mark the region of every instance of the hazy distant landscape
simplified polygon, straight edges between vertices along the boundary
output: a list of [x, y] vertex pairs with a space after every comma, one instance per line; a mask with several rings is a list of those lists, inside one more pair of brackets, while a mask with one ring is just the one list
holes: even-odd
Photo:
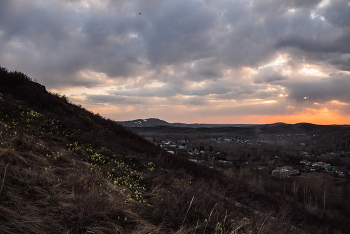
[[158, 119], [147, 119], [130, 121], [120, 123], [162, 148], [173, 154], [186, 158], [206, 166], [210, 169], [216, 169], [227, 175], [233, 176], [250, 186], [254, 192], [272, 194], [287, 198], [307, 207], [310, 211], [327, 210], [344, 218], [349, 216], [350, 201], [347, 197], [348, 190], [350, 183], [350, 125], [317, 125], [308, 123], [290, 124], [281, 123], [260, 125], [239, 125], [171, 124]]

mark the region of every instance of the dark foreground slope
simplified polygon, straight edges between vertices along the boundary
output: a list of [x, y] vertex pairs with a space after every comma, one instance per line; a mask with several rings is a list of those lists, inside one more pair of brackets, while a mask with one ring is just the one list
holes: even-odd
[[200, 165], [169, 154], [140, 137], [124, 127], [71, 103], [64, 97], [48, 92], [43, 85], [33, 82], [24, 74], [17, 72], [9, 72], [1, 67], [0, 77], [0, 233], [7, 233], [294, 233], [330, 233], [336, 231], [344, 234], [348, 227], [339, 220], [330, 219], [326, 214], [312, 215], [304, 208], [268, 194], [255, 193], [253, 188]]

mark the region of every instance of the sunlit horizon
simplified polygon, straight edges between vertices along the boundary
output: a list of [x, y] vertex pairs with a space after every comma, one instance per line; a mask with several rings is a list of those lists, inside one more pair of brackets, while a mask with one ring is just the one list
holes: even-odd
[[158, 115], [146, 115], [142, 116], [137, 114], [133, 114], [128, 118], [120, 118], [116, 112], [112, 114], [107, 110], [111, 110], [108, 108], [93, 108], [89, 110], [105, 117], [119, 122], [136, 120], [139, 119], [147, 119], [154, 118], [162, 120], [171, 123], [199, 124], [265, 124], [284, 123], [289, 124], [308, 123], [320, 125], [350, 125], [350, 116], [346, 116], [340, 115], [336, 113], [331, 113], [326, 109], [321, 109], [315, 113], [315, 110], [308, 110], [307, 112], [294, 115], [282, 116], [260, 116], [256, 115], [240, 116], [231, 117], [225, 116], [219, 116], [195, 119], [192, 117], [184, 118], [186, 117], [173, 118], [175, 117], [169, 117], [161, 113]]

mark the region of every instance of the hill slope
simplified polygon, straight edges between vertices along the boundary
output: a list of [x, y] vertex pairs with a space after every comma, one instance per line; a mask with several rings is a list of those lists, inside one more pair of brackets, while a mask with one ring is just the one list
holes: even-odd
[[0, 72], [0, 233], [239, 233], [299, 233], [304, 231], [313, 233], [347, 229], [337, 221], [312, 215], [302, 207], [273, 196], [254, 192], [252, 188], [216, 171], [167, 153], [124, 127], [69, 102], [65, 97], [46, 91], [45, 87], [32, 81], [29, 77], [19, 72], [10, 72], [1, 67]]

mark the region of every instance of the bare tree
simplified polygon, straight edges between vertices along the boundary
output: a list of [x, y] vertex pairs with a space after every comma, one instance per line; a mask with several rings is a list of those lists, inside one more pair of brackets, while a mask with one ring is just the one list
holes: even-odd
[[295, 180], [294, 179], [291, 190], [294, 195], [296, 196], [298, 192], [298, 182]]
[[326, 187], [324, 187], [323, 194], [323, 210], [325, 210], [326, 204], [327, 192], [328, 194]]

